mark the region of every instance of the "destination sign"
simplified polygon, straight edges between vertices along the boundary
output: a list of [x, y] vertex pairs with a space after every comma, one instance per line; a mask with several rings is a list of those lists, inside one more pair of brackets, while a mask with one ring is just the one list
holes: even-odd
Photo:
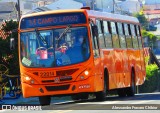
[[20, 29], [26, 29], [31, 28], [44, 27], [53, 26], [62, 25], [77, 24], [82, 24], [86, 23], [86, 18], [84, 14], [82, 13], [66, 13], [62, 14], [54, 14], [44, 15], [31, 17], [23, 18], [21, 21]]

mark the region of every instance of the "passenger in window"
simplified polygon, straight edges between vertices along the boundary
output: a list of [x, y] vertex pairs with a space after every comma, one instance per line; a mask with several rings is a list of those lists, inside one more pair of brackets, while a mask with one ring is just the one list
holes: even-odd
[[77, 52], [78, 50], [81, 54], [83, 58], [83, 60], [87, 59], [88, 55], [88, 47], [86, 42], [86, 38], [85, 37], [81, 35], [80, 37], [79, 35], [78, 41], [79, 42], [75, 45], [78, 46], [77, 50], [78, 48]]
[[75, 40], [74, 46], [81, 46], [84, 40], [84, 37], [82, 35], [78, 37], [79, 38]]

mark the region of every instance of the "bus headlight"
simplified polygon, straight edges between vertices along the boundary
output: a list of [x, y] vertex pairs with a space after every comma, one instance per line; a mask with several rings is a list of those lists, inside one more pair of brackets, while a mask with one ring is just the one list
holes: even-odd
[[89, 71], [87, 69], [84, 73], [86, 76], [89, 75]]
[[25, 74], [21, 74], [21, 78], [22, 82], [24, 82], [28, 84], [36, 84], [37, 83], [34, 79], [29, 76]]
[[26, 81], [32, 80], [31, 79], [31, 78], [27, 76], [24, 77]]
[[76, 80], [76, 81], [83, 80], [87, 79], [89, 77], [90, 73], [91, 72], [87, 69], [81, 73]]

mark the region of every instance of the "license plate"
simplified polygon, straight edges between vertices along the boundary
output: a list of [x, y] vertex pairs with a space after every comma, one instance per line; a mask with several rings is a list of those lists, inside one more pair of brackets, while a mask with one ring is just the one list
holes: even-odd
[[54, 72], [39, 72], [39, 76], [42, 78], [46, 78], [53, 77], [54, 76]]

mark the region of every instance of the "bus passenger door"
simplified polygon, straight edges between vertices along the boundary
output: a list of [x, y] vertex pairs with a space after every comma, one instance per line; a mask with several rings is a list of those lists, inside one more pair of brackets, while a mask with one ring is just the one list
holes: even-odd
[[102, 78], [101, 63], [100, 53], [99, 48], [98, 37], [98, 33], [96, 36], [95, 33], [93, 33], [94, 30], [98, 30], [94, 28], [96, 28], [95, 25], [91, 25], [90, 28], [91, 30], [92, 28], [91, 32], [91, 36], [92, 44], [94, 59], [94, 68], [95, 82], [96, 89], [95, 90], [97, 91], [102, 90], [102, 84], [101, 84], [103, 79]]

